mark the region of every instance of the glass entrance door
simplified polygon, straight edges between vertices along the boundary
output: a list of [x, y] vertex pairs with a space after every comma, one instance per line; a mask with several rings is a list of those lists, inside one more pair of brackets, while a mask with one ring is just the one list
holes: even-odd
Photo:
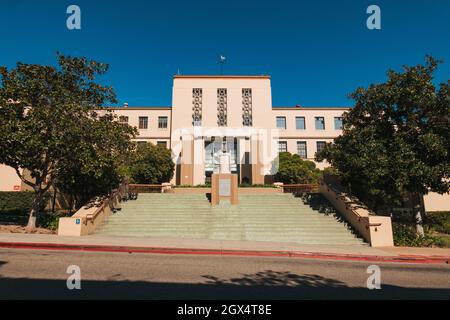
[[[221, 152], [222, 154], [223, 141], [221, 138], [217, 138], [209, 141], [205, 141], [205, 174], [208, 178], [212, 173], [219, 173], [220, 157]], [[237, 147], [237, 139], [235, 138], [233, 139], [227, 139], [226, 144], [227, 151], [230, 153], [230, 165], [232, 173], [237, 173], [238, 170], [237, 159], [238, 152]]]

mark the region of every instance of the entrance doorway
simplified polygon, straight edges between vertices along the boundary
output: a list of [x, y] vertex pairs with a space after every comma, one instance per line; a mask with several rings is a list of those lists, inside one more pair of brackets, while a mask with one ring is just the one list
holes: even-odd
[[226, 146], [226, 150], [230, 153], [230, 165], [231, 173], [238, 174], [239, 179], [239, 171], [238, 158], [239, 152], [238, 147], [237, 138], [229, 138], [213, 137], [210, 139], [205, 141], [205, 158], [205, 183], [211, 183], [211, 175], [214, 173], [219, 173], [220, 158], [220, 154], [222, 153], [224, 142]]

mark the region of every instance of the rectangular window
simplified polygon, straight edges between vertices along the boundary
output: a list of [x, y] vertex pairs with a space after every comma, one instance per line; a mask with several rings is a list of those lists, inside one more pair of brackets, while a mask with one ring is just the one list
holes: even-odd
[[342, 130], [343, 126], [343, 118], [341, 117], [334, 117], [334, 122], [335, 130]]
[[279, 141], [278, 144], [278, 151], [281, 152], [287, 152], [287, 142], [285, 141]]
[[305, 117], [296, 117], [296, 129], [299, 130], [305, 130]]
[[157, 141], [157, 145], [160, 146], [162, 146], [166, 148], [167, 146], [167, 141]]
[[318, 130], [325, 130], [325, 122], [324, 117], [315, 117], [315, 129]]
[[148, 142], [145, 141], [137, 141], [137, 145], [144, 145]]
[[297, 153], [301, 158], [306, 159], [307, 157], [307, 148], [306, 141], [297, 141]]
[[128, 123], [129, 119], [129, 117], [127, 116], [119, 116], [119, 122], [122, 123]]
[[167, 129], [168, 125], [168, 117], [166, 116], [162, 116], [158, 117], [158, 128], [161, 129]]
[[279, 116], [281, 117], [276, 117], [276, 125], [278, 129], [286, 129], [286, 117], [283, 117]]
[[316, 142], [317, 148], [317, 152], [318, 152], [322, 151], [325, 147], [326, 146], [326, 142], [324, 141], [318, 141]]
[[148, 117], [139, 117], [139, 129], [147, 129], [148, 127]]

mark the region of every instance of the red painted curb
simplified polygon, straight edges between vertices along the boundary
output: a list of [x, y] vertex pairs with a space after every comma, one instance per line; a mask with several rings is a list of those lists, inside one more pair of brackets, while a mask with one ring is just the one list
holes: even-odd
[[400, 263], [435, 264], [450, 264], [450, 257], [446, 256], [428, 256], [410, 255], [388, 256], [376, 256], [348, 254], [340, 254], [313, 252], [285, 251], [269, 251], [247, 250], [202, 249], [188, 248], [143, 247], [121, 246], [64, 244], [46, 243], [1, 242], [0, 243], [0, 248], [32, 249], [37, 250], [54, 250], [77, 251], [106, 252], [120, 252], [137, 253], [160, 254], [211, 255], [234, 256], [283, 257], [334, 260], [356, 261], [377, 262]]

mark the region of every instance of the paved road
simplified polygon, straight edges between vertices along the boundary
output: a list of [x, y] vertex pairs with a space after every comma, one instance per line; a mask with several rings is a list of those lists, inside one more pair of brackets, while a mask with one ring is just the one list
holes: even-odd
[[[381, 290], [368, 290], [365, 284], [369, 275], [366, 271], [370, 263], [364, 262], [353, 262], [264, 257], [234, 257], [191, 255], [164, 255], [142, 254], [28, 250], [19, 249], [0, 249], [0, 298], [54, 298], [135, 298], [158, 299], [301, 299], [324, 298], [407, 298], [426, 299], [431, 298], [450, 299], [450, 265], [378, 264], [381, 270]], [[69, 276], [66, 272], [69, 265], [78, 265], [81, 271], [81, 290], [67, 290], [66, 281]]]

